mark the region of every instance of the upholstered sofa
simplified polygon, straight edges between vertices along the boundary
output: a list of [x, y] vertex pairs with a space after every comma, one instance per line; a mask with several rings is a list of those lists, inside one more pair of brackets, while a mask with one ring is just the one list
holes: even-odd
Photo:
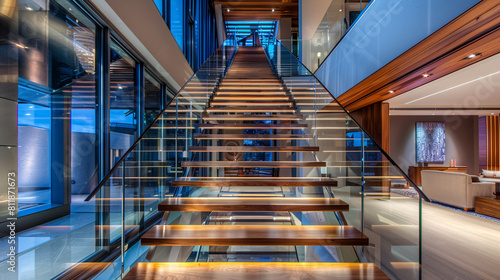
[[476, 196], [492, 196], [494, 191], [495, 185], [494, 183], [485, 183], [479, 182], [478, 178], [467, 174], [450, 172], [438, 171], [424, 170], [421, 172], [422, 186], [422, 190], [431, 200], [454, 206], [468, 210], [475, 208], [474, 200]]

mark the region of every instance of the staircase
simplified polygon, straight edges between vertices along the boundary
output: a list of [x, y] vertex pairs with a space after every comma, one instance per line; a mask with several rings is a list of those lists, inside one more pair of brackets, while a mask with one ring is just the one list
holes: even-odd
[[[311, 177], [311, 170], [326, 167], [326, 163], [317, 160], [305, 161], [303, 155], [320, 151], [320, 147], [307, 144], [315, 137], [304, 132], [308, 125], [300, 122], [304, 119], [297, 106], [298, 102], [307, 102], [307, 98], [297, 99], [300, 95], [292, 96], [283, 82], [275, 74], [262, 47], [240, 47], [229, 70], [214, 93], [209, 97], [198, 128], [201, 133], [192, 135], [197, 145], [189, 146], [187, 150], [196, 155], [195, 160], [184, 160], [181, 165], [188, 173], [172, 182], [172, 187], [183, 189], [185, 196], [168, 198], [158, 205], [158, 210], [164, 212], [162, 223], [154, 226], [141, 237], [141, 245], [150, 247], [147, 258], [151, 261], [162, 247], [173, 246], [190, 246], [195, 249], [208, 251], [208, 258], [195, 257], [198, 262], [146, 262], [135, 265], [126, 275], [124, 279], [341, 279], [390, 279], [375, 265], [370, 263], [352, 262], [299, 262], [305, 258], [297, 252], [305, 249], [300, 246], [369, 246], [369, 239], [356, 228], [345, 224], [342, 213], [349, 210], [349, 205], [331, 194], [338, 182], [321, 176]], [[304, 212], [336, 213], [338, 225], [309, 225], [303, 217]], [[205, 214], [201, 224], [172, 224], [171, 212], [199, 212]], [[281, 262], [280, 256], [284, 252], [294, 257], [288, 257], [289, 262]]]

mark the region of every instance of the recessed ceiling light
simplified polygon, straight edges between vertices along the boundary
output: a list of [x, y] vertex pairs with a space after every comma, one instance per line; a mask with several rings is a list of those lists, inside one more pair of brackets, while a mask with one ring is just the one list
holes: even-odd
[[394, 93], [394, 92], [395, 91], [391, 90], [387, 93], [391, 94]]
[[272, 11], [273, 12], [276, 10], [273, 8]]
[[28, 6], [26, 6], [26, 10], [32, 11], [34, 9]]
[[230, 9], [227, 9], [227, 12], [230, 12]]
[[29, 116], [32, 114], [28, 113], [24, 115]]
[[120, 90], [124, 88], [120, 86], [117, 88], [120, 89]]
[[29, 106], [30, 109], [33, 109], [35, 107], [33, 106]]
[[422, 77], [426, 78], [430, 76], [431, 75], [427, 73], [423, 73], [425, 74], [422, 74]]
[[425, 99], [442, 93], [461, 87], [465, 85], [470, 84], [483, 79], [496, 75], [500, 74], [500, 70], [496, 72], [492, 73], [478, 78], [473, 80], [468, 81], [463, 83], [446, 89], [427, 95], [416, 99], [405, 103], [405, 105], [406, 105]]
[[342, 12], [342, 9], [339, 9], [339, 12]]
[[475, 53], [477, 54], [471, 54], [468, 56], [464, 58], [466, 59], [472, 59], [480, 56], [482, 54], [478, 53]]

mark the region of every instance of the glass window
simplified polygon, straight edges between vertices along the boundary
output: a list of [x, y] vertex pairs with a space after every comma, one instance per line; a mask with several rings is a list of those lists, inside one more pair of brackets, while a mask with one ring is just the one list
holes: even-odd
[[182, 51], [184, 51], [184, 24], [185, 20], [184, 1], [170, 1], [170, 28], [171, 32], [177, 43]]
[[144, 120], [145, 124], [145, 127], [148, 127], [154, 120], [162, 110], [162, 88], [161, 83], [154, 78], [146, 72], [145, 75], [145, 82], [144, 86], [145, 96], [145, 116]]
[[[36, 206], [65, 204], [63, 189], [71, 189], [71, 193], [83, 196], [89, 193], [96, 166], [95, 155], [95, 39], [96, 25], [82, 13], [69, 1], [62, 0], [42, 1], [28, 0], [19, 5], [19, 42], [18, 117], [18, 138], [19, 144], [18, 155], [20, 216], [42, 208], [32, 208]], [[69, 149], [71, 153], [71, 165], [67, 164]], [[71, 174], [71, 180], [66, 180], [63, 174]]]
[[137, 102], [136, 94], [137, 90], [136, 81], [136, 61], [122, 48], [115, 42], [111, 41], [110, 70], [110, 129], [111, 169], [117, 160], [131, 147], [138, 135], [137, 127], [136, 100]]
[[163, 17], [164, 17], [164, 13], [165, 9], [164, 8], [165, 4], [165, 0], [153, 0], [155, 4], [157, 7], [157, 8], [162, 16]]

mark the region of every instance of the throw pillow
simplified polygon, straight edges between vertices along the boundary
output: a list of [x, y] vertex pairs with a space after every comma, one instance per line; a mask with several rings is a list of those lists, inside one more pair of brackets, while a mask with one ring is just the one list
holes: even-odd
[[485, 170], [483, 168], [482, 172], [483, 176], [488, 177], [496, 177], [495, 171]]

